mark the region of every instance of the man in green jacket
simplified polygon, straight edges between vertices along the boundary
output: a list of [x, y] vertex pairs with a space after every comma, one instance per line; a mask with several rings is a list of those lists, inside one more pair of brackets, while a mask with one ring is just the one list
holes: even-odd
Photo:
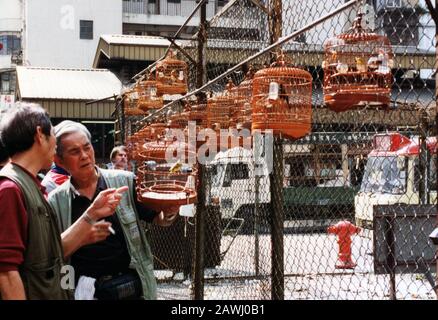
[[102, 299], [156, 299], [156, 282], [153, 272], [153, 259], [150, 248], [140, 221], [153, 222], [161, 226], [169, 226], [175, 219], [178, 213], [158, 213], [145, 209], [136, 199], [133, 173], [126, 171], [101, 169], [96, 167], [94, 152], [90, 139], [90, 133], [80, 126], [69, 121], [65, 121], [56, 126], [57, 149], [55, 159], [55, 163], [66, 169], [71, 175], [70, 179], [65, 182], [50, 193], [49, 202], [57, 214], [62, 230], [66, 229], [82, 215], [85, 208], [93, 201], [99, 192], [111, 188], [129, 187], [128, 191], [124, 194], [114, 216], [108, 219], [112, 224], [115, 232], [103, 241], [83, 247], [72, 255], [70, 263], [74, 268], [77, 277], [76, 282], [81, 283], [81, 277], [94, 281], [95, 293], [93, 298]]
[[99, 194], [78, 220], [61, 234], [56, 216], [46, 199], [44, 189], [37, 178], [38, 171], [51, 167], [56, 146], [54, 132], [48, 115], [44, 109], [37, 105], [18, 103], [3, 114], [0, 121], [0, 138], [10, 157], [10, 162], [0, 170], [0, 299], [67, 299], [71, 297], [70, 292], [62, 286], [62, 268], [65, 264], [65, 259], [82, 246], [91, 243], [105, 239], [109, 234], [110, 223], [104, 221], [93, 225], [88, 222], [112, 215], [127, 188], [111, 189]]

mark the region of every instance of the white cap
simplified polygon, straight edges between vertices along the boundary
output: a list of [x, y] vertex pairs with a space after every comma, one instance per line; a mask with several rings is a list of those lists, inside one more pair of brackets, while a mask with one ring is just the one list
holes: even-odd
[[80, 131], [84, 133], [90, 141], [91, 139], [91, 135], [89, 131], [83, 124], [69, 120], [65, 120], [60, 123], [54, 127], [55, 135], [57, 139], [59, 138], [63, 135], [68, 133], [72, 133]]

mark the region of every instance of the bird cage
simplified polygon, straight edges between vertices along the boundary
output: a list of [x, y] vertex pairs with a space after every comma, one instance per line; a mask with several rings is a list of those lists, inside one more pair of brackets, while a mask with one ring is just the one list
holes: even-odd
[[153, 123], [155, 124], [148, 125], [142, 128], [131, 136], [127, 138], [127, 142], [128, 154], [129, 158], [133, 160], [140, 161], [139, 155], [142, 150], [142, 146], [146, 143], [155, 140], [159, 139], [164, 136], [167, 128], [166, 124], [162, 123]]
[[385, 36], [369, 32], [363, 29], [361, 24], [363, 14], [359, 13], [352, 26], [347, 32], [330, 39], [324, 45], [325, 59], [322, 65], [324, 72], [324, 101], [328, 108], [337, 112], [343, 111], [363, 105], [389, 106], [390, 101], [390, 93], [393, 79], [391, 70], [394, 64], [393, 54], [389, 39]]
[[124, 94], [123, 101], [123, 107], [124, 111], [123, 111], [126, 116], [134, 116], [143, 115], [144, 113], [145, 112], [138, 108], [137, 104], [139, 95], [137, 88], [132, 88], [134, 89], [129, 90]]
[[156, 68], [157, 92], [160, 97], [164, 94], [186, 94], [188, 89], [187, 86], [187, 80], [188, 70], [187, 63], [181, 60], [175, 59], [175, 54], [170, 50], [168, 54], [163, 60], [157, 62]]
[[187, 144], [179, 142], [164, 140], [163, 139], [144, 144], [143, 150], [140, 154], [142, 164], [139, 168], [137, 174], [137, 196], [139, 201], [149, 208], [156, 211], [178, 211], [180, 206], [195, 203], [197, 199], [196, 186], [196, 169], [188, 163], [189, 157], [189, 149]]
[[151, 141], [153, 136], [152, 135], [151, 128], [149, 127], [144, 127], [138, 131], [129, 137], [128, 137], [127, 141], [128, 157], [133, 160], [138, 161], [140, 160], [138, 155], [141, 150], [142, 145], [147, 142]]
[[311, 119], [312, 77], [310, 73], [301, 69], [288, 66], [285, 60], [285, 56], [282, 52], [270, 67], [262, 69], [255, 73], [253, 80], [252, 119], [252, 130], [273, 130], [274, 135], [281, 135], [285, 137], [294, 139], [302, 137], [309, 133], [311, 129]]
[[188, 121], [195, 122], [197, 126], [204, 127], [204, 129], [207, 125], [207, 104], [203, 103], [199, 103], [197, 104], [191, 105], [187, 103], [184, 108], [184, 110], [182, 113], [187, 119]]
[[207, 127], [219, 132], [220, 129], [228, 129], [230, 126], [230, 122], [232, 122], [231, 115], [231, 111], [235, 104], [235, 98], [232, 91], [233, 85], [231, 80], [228, 81], [226, 90], [221, 94], [207, 99]]
[[188, 124], [188, 115], [183, 113], [175, 113], [168, 115], [168, 127], [174, 129], [185, 129]]
[[161, 137], [165, 136], [165, 134], [167, 129], [167, 125], [166, 123], [158, 122], [156, 123], [150, 124], [151, 134], [151, 139], [155, 140], [160, 138]]
[[138, 84], [139, 92], [138, 104], [138, 108], [146, 112], [152, 109], [158, 109], [164, 106], [163, 99], [157, 95], [157, 82], [153, 79], [151, 75], [149, 75], [147, 80], [140, 81]]
[[245, 128], [251, 130], [251, 119], [252, 111], [251, 102], [253, 83], [254, 72], [251, 66], [246, 75], [244, 80], [237, 86], [232, 89], [233, 93], [235, 97], [235, 108], [231, 111], [232, 115], [232, 118], [236, 119], [238, 129]]

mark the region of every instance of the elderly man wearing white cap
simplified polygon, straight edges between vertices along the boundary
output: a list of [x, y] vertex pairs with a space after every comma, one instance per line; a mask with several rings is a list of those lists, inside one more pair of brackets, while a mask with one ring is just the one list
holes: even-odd
[[[69, 179], [70, 174], [59, 164], [58, 158], [55, 154], [54, 162], [51, 168], [44, 178], [41, 183], [46, 189], [46, 192], [49, 193]], [[57, 140], [63, 135], [67, 133], [77, 131], [75, 130], [80, 130], [86, 134], [88, 139], [92, 139], [88, 130], [83, 124], [68, 120], [66, 120], [61, 122], [61, 123], [54, 127], [55, 136]]]
[[49, 202], [57, 214], [61, 225], [62, 230], [66, 229], [82, 215], [83, 211], [96, 196], [101, 191], [111, 188], [129, 187], [128, 192], [123, 195], [120, 206], [116, 210], [116, 214], [106, 219], [112, 226], [115, 232], [103, 241], [83, 247], [74, 253], [71, 258], [70, 263], [74, 268], [78, 285], [76, 293], [81, 292], [81, 283], [94, 283], [95, 294], [88, 298], [107, 299], [156, 299], [156, 282], [153, 271], [153, 258], [150, 248], [140, 221], [153, 222], [161, 226], [171, 225], [177, 216], [177, 213], [168, 214], [152, 212], [144, 207], [136, 199], [133, 173], [121, 170], [109, 170], [98, 168], [95, 163], [94, 151], [88, 130], [85, 133], [82, 127], [73, 123], [64, 121], [57, 126], [57, 139], [56, 162], [68, 171], [71, 175], [68, 180], [49, 194]]

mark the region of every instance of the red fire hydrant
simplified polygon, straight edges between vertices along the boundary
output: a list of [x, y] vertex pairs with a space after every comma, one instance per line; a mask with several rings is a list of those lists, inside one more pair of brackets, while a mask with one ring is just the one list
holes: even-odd
[[328, 227], [327, 232], [331, 234], [336, 234], [338, 237], [339, 250], [338, 259], [335, 268], [340, 269], [352, 269], [357, 265], [352, 261], [351, 254], [351, 242], [352, 244], [351, 236], [360, 232], [361, 228], [357, 227], [349, 221], [346, 220], [338, 222], [337, 224]]

